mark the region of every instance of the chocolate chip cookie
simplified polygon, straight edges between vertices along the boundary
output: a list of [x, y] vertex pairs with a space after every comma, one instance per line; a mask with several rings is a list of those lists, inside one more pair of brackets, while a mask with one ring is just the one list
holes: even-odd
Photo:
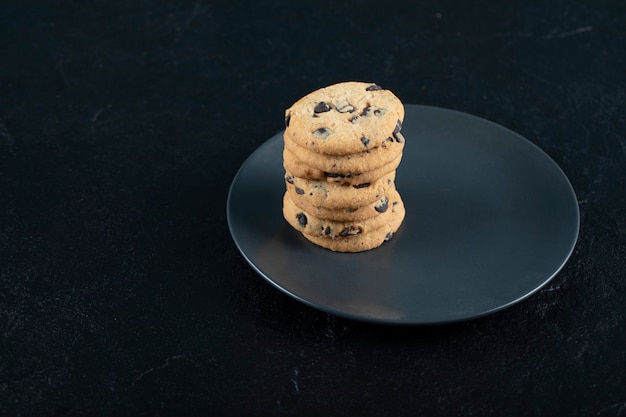
[[326, 171], [311, 167], [293, 155], [288, 149], [283, 149], [283, 167], [297, 177], [309, 179], [326, 180], [327, 182], [345, 185], [357, 185], [375, 181], [379, 178], [396, 170], [402, 160], [402, 155], [399, 155], [396, 159], [389, 163], [371, 171], [355, 173], [344, 173], [333, 171]]
[[286, 220], [297, 230], [305, 234], [330, 238], [344, 237], [368, 233], [369, 231], [377, 229], [390, 222], [393, 212], [392, 208], [393, 204], [401, 201], [398, 193], [394, 189], [380, 206], [380, 210], [376, 216], [364, 220], [347, 222], [319, 218], [297, 206], [291, 199], [288, 192], [284, 193], [283, 204], [283, 214]]
[[284, 142], [284, 147], [292, 153], [297, 158], [312, 167], [327, 172], [333, 172], [347, 174], [361, 173], [377, 169], [390, 163], [402, 154], [405, 142], [400, 133], [394, 137], [389, 136], [377, 147], [356, 153], [349, 153], [338, 155], [328, 155], [317, 153], [299, 145], [285, 137]]
[[340, 155], [357, 153], [375, 148], [400, 131], [404, 117], [404, 106], [392, 92], [373, 83], [357, 82], [345, 82], [319, 89], [303, 97], [285, 111], [285, 138], [310, 151], [326, 155]]
[[389, 206], [390, 196], [396, 193], [395, 188], [389, 188], [382, 197], [371, 203], [359, 207], [355, 206], [346, 208], [334, 209], [327, 208], [323, 206], [313, 206], [299, 195], [294, 195], [288, 191], [292, 202], [301, 209], [320, 219], [328, 219], [336, 221], [363, 221], [377, 216], [387, 211]]
[[386, 191], [394, 187], [395, 171], [385, 175], [372, 182], [364, 182], [353, 185], [341, 185], [328, 182], [324, 180], [307, 179], [298, 177], [287, 171], [284, 177], [287, 189], [293, 200], [297, 199], [301, 199], [307, 202], [310, 206], [319, 207], [323, 207], [326, 209], [352, 209], [356, 207], [360, 207], [373, 202], [383, 197]]

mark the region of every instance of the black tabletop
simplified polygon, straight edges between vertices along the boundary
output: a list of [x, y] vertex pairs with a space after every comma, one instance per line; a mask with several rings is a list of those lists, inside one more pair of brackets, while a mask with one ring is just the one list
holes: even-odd
[[[512, 415], [625, 416], [626, 407], [626, 4], [619, 1], [427, 1], [411, 2], [253, 2], [153, 1], [131, 2], [4, 2], [0, 7], [0, 415], [390, 415]], [[238, 251], [226, 223], [226, 197], [236, 171], [251, 153], [283, 128], [284, 109], [312, 90], [345, 80], [373, 81], [390, 89], [404, 102], [462, 111], [498, 123], [526, 137], [550, 156], [570, 179], [580, 207], [580, 236], [569, 262], [546, 287], [512, 307], [478, 319], [440, 326], [385, 326], [336, 317], [294, 300], [261, 278]]]

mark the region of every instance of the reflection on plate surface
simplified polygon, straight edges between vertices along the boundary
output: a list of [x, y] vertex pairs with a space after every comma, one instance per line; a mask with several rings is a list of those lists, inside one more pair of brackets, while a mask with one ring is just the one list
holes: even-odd
[[425, 106], [407, 105], [403, 128], [406, 144], [402, 162], [397, 171], [396, 184], [407, 209], [405, 221], [392, 240], [373, 250], [355, 254], [337, 253], [315, 246], [290, 227], [282, 217], [281, 207], [284, 190], [282, 159], [282, 132], [269, 139], [246, 160], [233, 180], [227, 202], [228, 222], [233, 239], [246, 260], [262, 277], [285, 293], [315, 308], [351, 319], [390, 324], [436, 324], [475, 318], [507, 307], [534, 293], [558, 273], [573, 251], [579, 231], [579, 214], [576, 196], [565, 174], [543, 151], [516, 133], [491, 122], [459, 112]]

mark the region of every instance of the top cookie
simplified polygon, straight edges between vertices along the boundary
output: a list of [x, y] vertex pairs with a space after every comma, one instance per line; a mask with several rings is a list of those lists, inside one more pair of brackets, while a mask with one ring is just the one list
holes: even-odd
[[286, 128], [284, 136], [300, 146], [320, 154], [333, 155], [353, 154], [377, 147], [391, 136], [400, 131], [404, 117], [404, 105], [392, 92], [372, 83], [354, 82], [344, 82], [317, 90], [305, 96], [292, 105], [285, 113]]

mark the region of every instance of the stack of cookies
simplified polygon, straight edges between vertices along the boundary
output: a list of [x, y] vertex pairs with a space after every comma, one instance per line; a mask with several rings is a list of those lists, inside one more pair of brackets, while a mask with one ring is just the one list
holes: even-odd
[[405, 211], [403, 203], [395, 187], [395, 172], [400, 162], [405, 141], [400, 131], [404, 117], [404, 106], [392, 92], [372, 83], [344, 82], [315, 91], [302, 98], [286, 111], [283, 158], [285, 171], [286, 191], [283, 200], [283, 214], [287, 222], [311, 242], [333, 251], [358, 252], [373, 249], [392, 237], [404, 219]]

